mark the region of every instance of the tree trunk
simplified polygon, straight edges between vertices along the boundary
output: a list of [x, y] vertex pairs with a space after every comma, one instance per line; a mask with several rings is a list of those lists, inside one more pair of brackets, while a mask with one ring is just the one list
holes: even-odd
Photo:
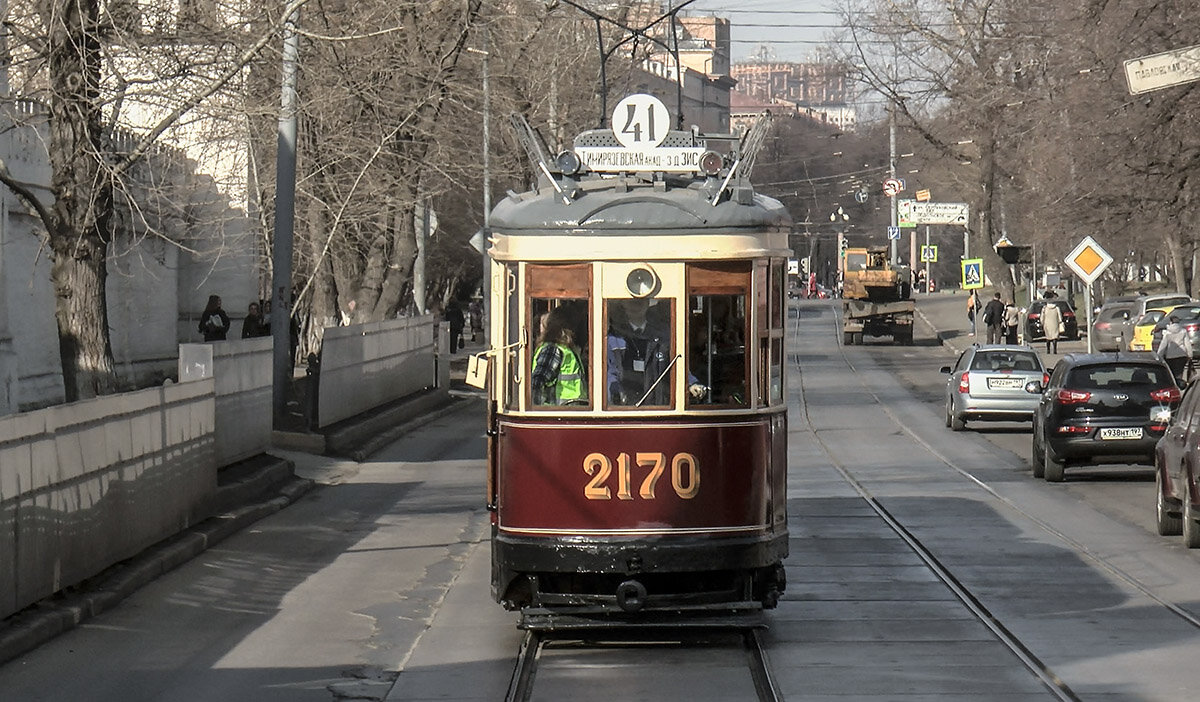
[[84, 239], [65, 251], [59, 249], [60, 238], [55, 241], [56, 248], [52, 265], [52, 279], [56, 296], [56, 315], [65, 394], [68, 402], [113, 393], [116, 389], [115, 368], [107, 326], [105, 285], [106, 277], [105, 245], [101, 242]]
[[107, 254], [113, 203], [113, 185], [101, 157], [101, 114], [99, 104], [100, 51], [97, 32], [99, 13], [98, 0], [52, 0], [42, 18], [49, 30], [50, 124], [49, 154], [53, 197], [52, 221], [47, 223], [52, 257], [52, 280], [56, 296], [56, 314], [65, 393], [67, 402], [113, 392], [117, 386], [108, 328], [105, 290]]
[[1175, 292], [1184, 293], [1187, 279], [1185, 269], [1183, 246], [1177, 232], [1169, 232], [1164, 237], [1164, 242], [1166, 245], [1170, 261], [1170, 268], [1173, 273]]

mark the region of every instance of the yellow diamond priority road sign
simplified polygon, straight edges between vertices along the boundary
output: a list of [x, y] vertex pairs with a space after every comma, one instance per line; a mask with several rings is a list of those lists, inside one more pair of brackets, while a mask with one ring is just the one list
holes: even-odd
[[1092, 237], [1088, 236], [1066, 256], [1065, 263], [1086, 283], [1090, 285], [1112, 263], [1113, 259]]

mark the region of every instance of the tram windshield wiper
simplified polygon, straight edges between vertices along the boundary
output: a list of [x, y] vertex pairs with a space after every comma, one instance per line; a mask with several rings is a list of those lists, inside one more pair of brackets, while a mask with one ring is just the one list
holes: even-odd
[[682, 354], [677, 354], [666, 367], [635, 405], [635, 406], [640, 407], [654, 391], [659, 383], [666, 377], [678, 360], [682, 358]]

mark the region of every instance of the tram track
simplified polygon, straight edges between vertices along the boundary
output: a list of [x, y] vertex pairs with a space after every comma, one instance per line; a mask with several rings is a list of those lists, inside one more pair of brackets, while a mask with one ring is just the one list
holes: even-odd
[[[563, 666], [575, 664], [576, 654], [583, 652], [604, 653], [605, 659], [601, 666], [625, 665], [631, 671], [644, 661], [644, 650], [648, 647], [686, 650], [693, 653], [686, 665], [672, 661], [670, 678], [711, 675], [715, 684], [729, 684], [727, 657], [739, 653], [743, 656], [748, 675], [746, 689], [748, 699], [751, 687], [758, 702], [780, 702], [784, 699], [771, 672], [768, 655], [758, 628], [705, 629], [701, 630], [677, 629], [666, 630], [632, 627], [616, 630], [588, 630], [565, 632], [527, 631], [521, 643], [505, 698], [506, 702], [531, 702], [539, 698], [534, 696], [539, 671], [544, 667], [558, 665], [548, 653], [562, 651]], [[590, 700], [589, 694], [600, 694], [595, 699], [612, 699], [614, 692], [607, 690], [597, 690], [593, 693], [582, 690], [571, 690], [571, 700]], [[637, 681], [626, 672], [622, 674], [623, 684]], [[661, 679], [661, 672], [654, 669], [648, 674]]]
[[[797, 362], [795, 366], [801, 390], [801, 407], [814, 438], [830, 464], [883, 522], [911, 549], [937, 579], [944, 584], [975, 618], [987, 628], [1045, 687], [1056, 698], [1065, 702], [1079, 702], [1081, 698], [1012, 632], [988, 610], [980, 600], [942, 564], [928, 547], [889, 512], [862, 482], [857, 479], [827, 443], [819, 431], [811, 429], [813, 425], [804, 396], [806, 390], [804, 370]], [[839, 336], [838, 347], [842, 362], [855, 374], [864, 392], [868, 394], [902, 432], [945, 465], [971, 480], [1005, 505], [1037, 523], [1040, 527], [1070, 543], [1069, 539], [1043, 522], [1036, 519], [999, 494], [984, 482], [939, 452], [905, 425], [894, 412], [865, 381], [847, 354]], [[834, 318], [835, 331], [841, 328], [835, 311]], [[798, 325], [793, 325], [794, 333], [798, 336]], [[1137, 582], [1130, 580], [1138, 589], [1143, 589]], [[1095, 555], [1091, 554], [1092, 559], [1102, 563]], [[797, 347], [793, 338], [793, 349]]]
[[[1008, 509], [1033, 523], [1044, 532], [1056, 538], [1109, 574], [1117, 578], [1194, 628], [1200, 630], [1200, 617], [1159, 595], [1137, 578], [1087, 546], [1011, 500], [969, 470], [956, 463], [914, 431], [866, 383], [845, 352], [845, 347], [839, 342], [839, 351], [848, 368], [854, 372], [864, 392], [868, 393], [899, 430], [944, 465], [970, 481]], [[803, 392], [803, 377], [801, 373], [801, 387]], [[837, 322], [835, 313], [835, 326], [840, 326]]]

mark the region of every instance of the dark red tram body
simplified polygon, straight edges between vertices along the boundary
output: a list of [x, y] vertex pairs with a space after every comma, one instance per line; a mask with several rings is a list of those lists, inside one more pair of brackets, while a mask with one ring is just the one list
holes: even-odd
[[[491, 325], [488, 499], [493, 512], [493, 594], [506, 608], [568, 614], [604, 614], [634, 622], [652, 612], [747, 610], [774, 606], [785, 584], [782, 563], [787, 554], [786, 421], [784, 333], [788, 216], [778, 202], [754, 193], [745, 180], [728, 175], [744, 154], [708, 155], [692, 133], [670, 132], [667, 142], [687, 165], [668, 172], [598, 173], [569, 160], [534, 192], [511, 195], [492, 212]], [[588, 160], [587, 146], [620, 149], [611, 130], [596, 130], [576, 139], [577, 160]], [[581, 368], [567, 380], [545, 381], [554, 345]], [[707, 155], [707, 174], [693, 165]]]

